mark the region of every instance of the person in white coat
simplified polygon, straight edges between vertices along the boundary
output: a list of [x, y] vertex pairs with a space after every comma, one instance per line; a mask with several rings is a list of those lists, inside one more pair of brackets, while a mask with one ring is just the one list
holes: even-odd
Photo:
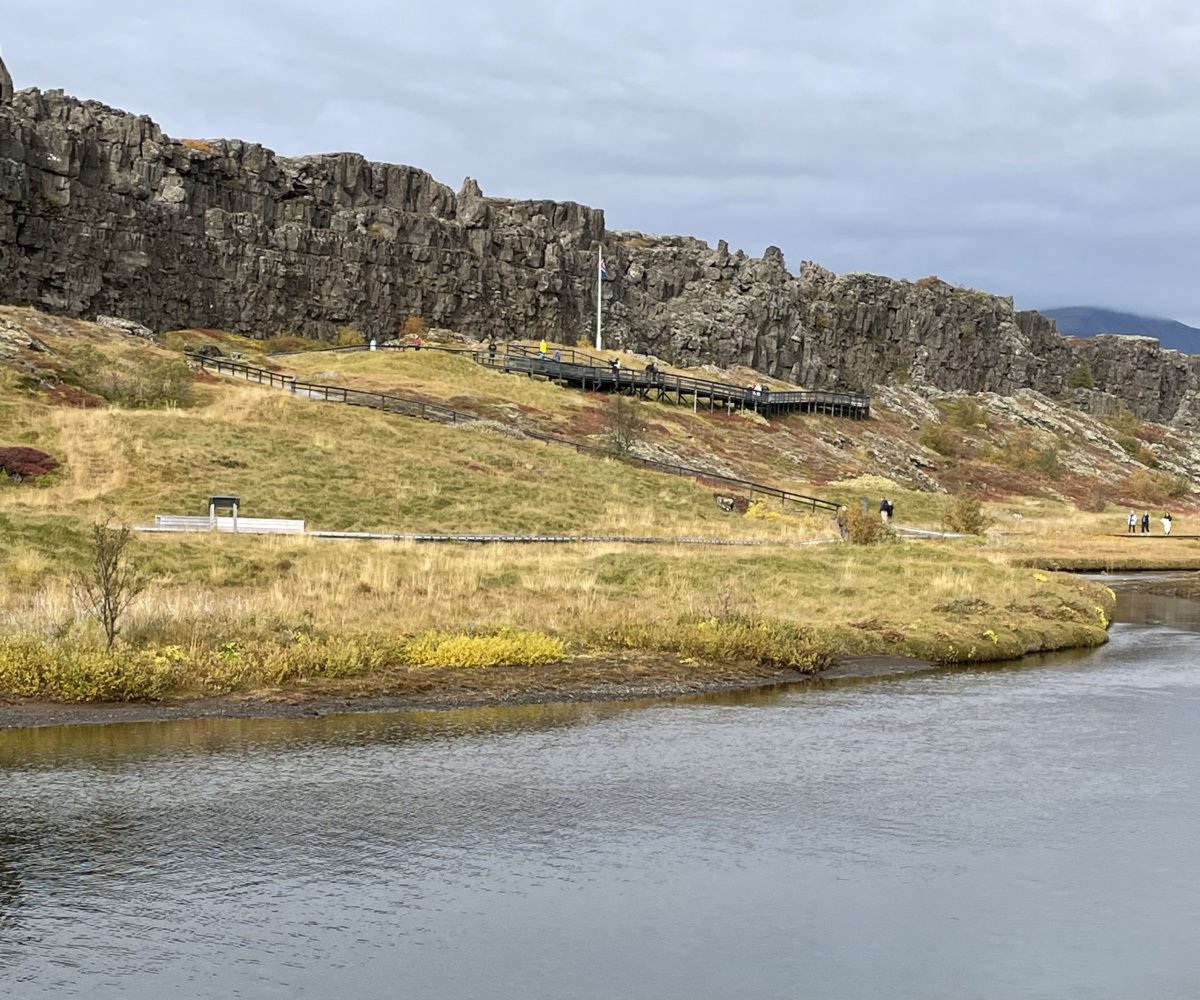
[[1161, 521], [1164, 536], [1169, 536], [1172, 528], [1172, 517], [1169, 512], [1165, 512], [1162, 516]]

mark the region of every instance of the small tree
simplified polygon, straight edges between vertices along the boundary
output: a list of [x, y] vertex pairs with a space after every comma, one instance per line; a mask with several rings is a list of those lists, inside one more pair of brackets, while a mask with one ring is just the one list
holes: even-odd
[[1071, 373], [1068, 379], [1068, 387], [1074, 389], [1093, 389], [1095, 385], [1093, 374], [1089, 365], [1085, 361], [1076, 366]]
[[349, 326], [343, 326], [338, 328], [335, 344], [340, 347], [348, 347], [365, 345], [366, 337], [361, 331]]
[[986, 512], [979, 497], [968, 494], [960, 494], [950, 499], [944, 511], [945, 523], [952, 531], [965, 534], [981, 535], [995, 522]]
[[609, 401], [606, 422], [606, 436], [609, 448], [617, 457], [624, 457], [630, 454], [634, 447], [642, 440], [643, 432], [638, 405], [633, 399], [616, 393]]
[[126, 524], [115, 527], [107, 517], [103, 522], [94, 523], [92, 529], [92, 561], [89, 567], [74, 578], [76, 594], [85, 611], [99, 621], [105, 633], [108, 649], [112, 647], [120, 630], [120, 619], [145, 588], [145, 582], [129, 559], [127, 550], [132, 537], [131, 530]]

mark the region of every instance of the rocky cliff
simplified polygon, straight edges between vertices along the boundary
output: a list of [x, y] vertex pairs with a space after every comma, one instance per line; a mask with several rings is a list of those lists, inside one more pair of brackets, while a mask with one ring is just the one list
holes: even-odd
[[575, 204], [486, 198], [470, 179], [457, 193], [416, 168], [368, 162], [354, 153], [284, 159], [257, 145], [237, 141], [173, 140], [147, 119], [53, 92], [21, 91], [0, 106], [0, 300], [83, 317], [115, 313], [159, 329], [193, 326], [224, 328], [261, 336], [290, 331], [328, 337], [343, 324], [386, 338], [411, 314], [473, 336], [542, 337], [570, 343], [593, 336], [596, 248], [603, 242], [611, 280], [605, 283], [607, 342], [679, 363], [742, 364], [813, 387], [865, 389], [890, 381], [970, 391], [1063, 393], [1079, 365], [1088, 365], [1096, 383], [1146, 418], [1190, 423], [1197, 406], [1197, 371], [1193, 361], [1138, 338], [1106, 338], [1074, 346], [1059, 336], [1052, 322], [1035, 313], [1015, 311], [1011, 299], [952, 287], [933, 278], [910, 283], [869, 275], [837, 275], [808, 262], [793, 276], [775, 247], [758, 259], [688, 238], [605, 231], [603, 212]]
[[10, 103], [13, 95], [13, 81], [1, 56], [0, 59], [0, 107]]

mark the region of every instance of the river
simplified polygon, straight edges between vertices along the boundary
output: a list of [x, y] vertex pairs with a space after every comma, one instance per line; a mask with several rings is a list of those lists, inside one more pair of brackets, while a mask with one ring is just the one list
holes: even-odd
[[458, 998], [714, 1000], [728, 998], [1191, 998], [1200, 993], [1200, 866], [1196, 858], [1200, 747], [1200, 604], [1124, 593], [1109, 646], [1085, 655], [1047, 657], [1004, 668], [940, 671], [885, 681], [634, 705], [557, 706], [279, 721], [217, 720], [0, 732], [0, 996], [18, 998]]

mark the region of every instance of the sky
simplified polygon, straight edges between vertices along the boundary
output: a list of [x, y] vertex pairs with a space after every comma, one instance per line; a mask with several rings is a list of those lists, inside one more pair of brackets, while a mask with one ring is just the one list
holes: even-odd
[[928, 275], [1015, 298], [1019, 308], [1094, 305], [1200, 323], [1200, 5], [1190, 0], [650, 0], [639, 4], [569, 0], [457, 0], [453, 3], [212, 0], [194, 4], [152, 4], [142, 0], [2, 0], [0, 49], [18, 87], [56, 88], [154, 118], [172, 137], [250, 139], [288, 155], [346, 150], [422, 168], [456, 189], [470, 175], [492, 196], [566, 199], [605, 209], [608, 228], [722, 239], [754, 256], [777, 244], [793, 272], [809, 259], [838, 272], [864, 271], [911, 279]]

